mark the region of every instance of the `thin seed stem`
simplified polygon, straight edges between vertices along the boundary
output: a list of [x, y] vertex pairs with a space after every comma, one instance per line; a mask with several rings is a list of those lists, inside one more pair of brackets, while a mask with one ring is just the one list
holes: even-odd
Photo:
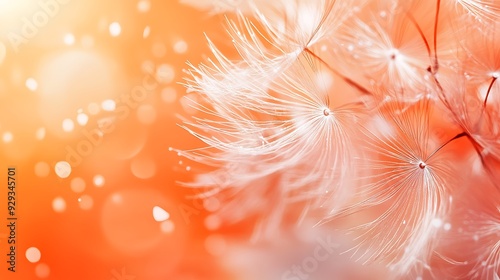
[[494, 84], [498, 78], [499, 77], [492, 77], [492, 80], [488, 88], [487, 92], [483, 105], [483, 110], [486, 107], [487, 101], [491, 90]]
[[359, 84], [347, 77], [343, 75], [336, 70], [320, 57], [308, 48], [305, 48], [304, 51], [312, 56], [318, 60], [322, 63], [331, 71], [335, 74], [339, 76], [346, 82], [350, 85], [354, 87], [364, 94], [373, 95], [371, 92]]
[[437, 73], [439, 67], [437, 51], [437, 33], [439, 20], [440, 6], [441, 1], [439, 0], [437, 0], [436, 14], [435, 18], [434, 29], [434, 43], [433, 41], [434, 49], [434, 60], [435, 58], [434, 64], [434, 68], [433, 72], [436, 73]]
[[429, 155], [425, 161], [427, 161], [428, 160], [440, 150], [450, 143], [455, 140], [469, 135], [465, 132], [463, 132], [458, 134], [443, 144], [438, 148], [431, 154]]
[[431, 50], [427, 39], [425, 36], [425, 35], [415, 19], [410, 12], [406, 12], [407, 16], [412, 23], [414, 25], [423, 41], [425, 45], [429, 58], [431, 61], [432, 62], [431, 56], [432, 56]]

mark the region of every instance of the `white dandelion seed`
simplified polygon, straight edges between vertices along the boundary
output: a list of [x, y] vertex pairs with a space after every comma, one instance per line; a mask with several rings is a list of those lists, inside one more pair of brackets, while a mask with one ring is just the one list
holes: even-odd
[[427, 73], [426, 69], [429, 64], [429, 57], [426, 50], [426, 45], [419, 36], [411, 36], [405, 35], [416, 33], [415, 27], [411, 25], [408, 17], [400, 13], [395, 14], [389, 13], [383, 21], [374, 16], [369, 21], [357, 17], [350, 20], [349, 24], [345, 24], [340, 35], [332, 42], [339, 51], [336, 60], [343, 61], [349, 58], [348, 68], [358, 69], [367, 77], [375, 81], [377, 86], [384, 88], [390, 87], [403, 89], [428, 86], [425, 77]]
[[500, 37], [497, 33], [491, 31], [486, 33], [476, 32], [469, 36], [464, 40], [462, 49], [456, 58], [460, 59], [460, 63], [455, 73], [449, 74], [441, 82], [442, 87], [441, 98], [445, 106], [451, 113], [453, 119], [467, 134], [481, 160], [481, 164], [493, 181], [498, 182], [497, 172], [494, 171], [494, 163], [500, 161], [500, 124], [498, 120], [500, 116], [500, 82], [497, 77], [497, 73], [500, 69], [500, 53], [499, 49]]
[[494, 23], [494, 22], [499, 20], [500, 16], [500, 3], [495, 0], [453, 0], [456, 4], [458, 6], [462, 7], [467, 13], [469, 15], [473, 18], [484, 24], [490, 23]]
[[[207, 178], [213, 187], [217, 186], [224, 200], [229, 200], [221, 211], [226, 212], [222, 217], [232, 221], [238, 221], [253, 213], [267, 214], [261, 225], [262, 231], [271, 232], [275, 230], [289, 204], [303, 204], [304, 212], [320, 207], [328, 201], [338, 206], [345, 202], [350, 191], [340, 188], [349, 178], [349, 168], [353, 150], [350, 134], [357, 121], [356, 115], [362, 112], [363, 104], [354, 103], [336, 107], [330, 106], [330, 98], [336, 98], [318, 83], [319, 64], [311, 55], [304, 53], [295, 62], [269, 82], [268, 88], [263, 90], [262, 85], [249, 86], [226, 98], [207, 97], [210, 93], [217, 94], [210, 86], [207, 92], [203, 91], [205, 84], [198, 84], [198, 91], [211, 100], [197, 106], [206, 117], [186, 121], [183, 127], [192, 134], [207, 144], [209, 148], [182, 152], [188, 158], [217, 168], [198, 181], [186, 185], [198, 187], [207, 186]], [[233, 87], [233, 83], [218, 83], [219, 88]], [[245, 211], [233, 211], [236, 207]]]
[[363, 159], [361, 167], [369, 173], [363, 180], [367, 182], [360, 185], [358, 201], [339, 212], [334, 218], [363, 210], [378, 212], [374, 219], [352, 229], [360, 234], [355, 240], [360, 243], [351, 250], [358, 259], [366, 263], [370, 263], [383, 260], [397, 273], [402, 275], [412, 270], [419, 270], [425, 267], [437, 242], [437, 236], [441, 229], [435, 226], [437, 221], [443, 221], [448, 215], [451, 190], [453, 174], [452, 166], [441, 149], [457, 137], [439, 147], [430, 142], [428, 122], [430, 111], [430, 99], [424, 98], [413, 104], [390, 101], [381, 108], [381, 115], [394, 125], [395, 133], [381, 135], [368, 131], [364, 134], [367, 148], [372, 154]]
[[[462, 223], [463, 233], [454, 241], [471, 247], [465, 254], [461, 251], [460, 255], [466, 255], [471, 264], [470, 271], [466, 276], [470, 279], [489, 279], [494, 280], [500, 273], [500, 192], [490, 184], [478, 183], [479, 188], [468, 193], [468, 199], [463, 202], [462, 208], [455, 209], [454, 215], [457, 216]], [[482, 182], [481, 178], [475, 178], [473, 180]], [[483, 195], [488, 192], [487, 198]]]

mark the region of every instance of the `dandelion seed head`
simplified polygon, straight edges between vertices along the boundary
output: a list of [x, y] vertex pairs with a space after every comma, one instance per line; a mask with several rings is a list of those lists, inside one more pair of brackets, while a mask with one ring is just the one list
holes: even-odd
[[331, 112], [329, 108], [325, 108], [324, 110], [323, 108], [323, 114], [324, 116], [328, 116], [332, 113]]
[[398, 61], [396, 60], [401, 59], [399, 50], [392, 48], [394, 49], [390, 49], [387, 53], [388, 58], [393, 61]]
[[418, 163], [419, 168], [421, 169], [425, 169], [425, 168], [427, 165], [425, 162], [421, 161]]

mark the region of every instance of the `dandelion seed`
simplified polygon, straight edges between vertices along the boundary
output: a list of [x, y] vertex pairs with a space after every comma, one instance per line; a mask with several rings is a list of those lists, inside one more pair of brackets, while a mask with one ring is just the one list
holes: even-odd
[[[343, 25], [341, 34], [337, 40], [342, 44], [338, 47], [340, 50], [337, 60], [346, 61], [346, 58], [354, 58], [349, 62], [349, 67], [358, 69], [369, 77], [376, 78], [378, 86], [383, 87], [393, 87], [408, 88], [421, 87], [427, 84], [424, 78], [426, 68], [429, 62], [426, 52], [425, 44], [420, 40], [418, 35], [410, 36], [409, 34], [416, 32], [415, 28], [411, 29], [408, 18], [400, 15], [390, 14], [384, 21], [375, 19], [367, 22], [360, 18], [353, 18], [351, 24]], [[347, 46], [347, 51], [342, 51], [342, 45]]]
[[[455, 216], [460, 217], [459, 221], [463, 222], [464, 228], [462, 232], [462, 237], [454, 242], [461, 243], [461, 256], [466, 255], [469, 260], [473, 260], [469, 269], [470, 271], [467, 276], [471, 279], [494, 279], [500, 272], [500, 194], [491, 184], [484, 184], [480, 178], [475, 178], [475, 180], [480, 180], [481, 189], [472, 191], [468, 195], [468, 199], [464, 203], [463, 208], [457, 208], [454, 212]], [[468, 248], [465, 254], [462, 248]], [[485, 191], [488, 195], [484, 196]]]
[[[280, 222], [287, 205], [281, 203], [273, 207], [272, 197], [290, 196], [290, 203], [305, 202], [309, 204], [304, 210], [318, 208], [329, 200], [336, 205], [342, 205], [348, 192], [339, 188], [348, 178], [347, 174], [352, 144], [349, 138], [349, 132], [356, 120], [355, 114], [359, 113], [362, 107], [358, 104], [349, 104], [332, 108], [329, 103], [328, 91], [318, 84], [319, 62], [314, 62], [314, 57], [304, 53], [268, 84], [269, 91], [262, 91], [259, 84], [246, 86], [245, 95], [237, 98], [220, 99], [209, 97], [210, 104], [198, 104], [202, 112], [218, 120], [196, 118], [196, 122], [188, 122], [185, 127], [188, 131], [219, 152], [211, 152], [198, 150], [184, 154], [190, 159], [214, 166], [220, 166], [220, 169], [208, 174], [211, 181], [216, 180], [222, 189], [220, 196], [230, 196], [235, 191], [243, 199], [243, 193], [248, 193], [252, 189], [251, 208], [246, 208], [240, 198], [237, 203], [227, 202], [226, 208], [221, 209], [221, 219], [236, 221], [242, 219], [232, 208], [236, 205], [247, 213], [261, 212], [264, 207], [272, 207], [274, 212], [259, 225], [264, 236], [273, 231]], [[209, 89], [200, 93], [204, 95], [212, 94], [212, 88], [201, 83], [199, 90]], [[233, 87], [233, 83], [219, 83], [218, 87]], [[249, 157], [258, 160], [258, 166], [248, 162]], [[220, 173], [232, 175], [226, 179], [220, 179]], [[260, 188], [250, 188], [259, 182]], [[266, 192], [270, 197], [259, 197]], [[200, 182], [188, 185], [199, 186]]]
[[[500, 123], [496, 120], [500, 119], [500, 85], [494, 75], [500, 68], [500, 54], [498, 46], [500, 42], [500, 36], [491, 30], [487, 32], [474, 32], [463, 44], [464, 58], [458, 69], [458, 75], [450, 75], [449, 81], [444, 81], [442, 98], [446, 106], [451, 112], [455, 122], [460, 125], [474, 145], [483, 165], [492, 178], [496, 178], [484, 158], [492, 158], [500, 162], [500, 145], [496, 142], [500, 137]], [[467, 80], [463, 79], [462, 73], [467, 73]]]
[[484, 24], [496, 21], [498, 21], [500, 14], [500, 5], [498, 1], [492, 0], [454, 0], [458, 4], [472, 17], [476, 19], [480, 22]]
[[360, 186], [359, 201], [339, 212], [335, 217], [364, 210], [375, 211], [382, 209], [378, 217], [352, 229], [361, 234], [356, 240], [360, 243], [351, 250], [362, 262], [370, 263], [379, 260], [386, 260], [396, 273], [403, 274], [413, 269], [419, 269], [419, 264], [424, 267], [436, 245], [435, 240], [443, 223], [442, 221], [448, 214], [450, 206], [447, 202], [451, 192], [453, 172], [445, 156], [440, 150], [447, 142], [441, 147], [432, 146], [428, 140], [429, 136], [428, 120], [431, 108], [430, 99], [424, 98], [414, 103], [408, 104], [393, 101], [382, 107], [381, 115], [394, 126], [395, 133], [380, 136], [369, 131], [365, 133], [368, 150], [375, 154], [364, 160], [363, 164], [370, 175], [365, 179], [370, 183]]

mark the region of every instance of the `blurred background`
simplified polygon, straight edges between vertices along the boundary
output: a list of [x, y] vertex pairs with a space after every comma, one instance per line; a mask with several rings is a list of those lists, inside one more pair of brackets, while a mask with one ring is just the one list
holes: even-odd
[[[190, 109], [183, 86], [179, 84], [186, 75], [182, 72], [188, 60], [197, 65], [209, 52], [203, 32], [211, 34], [215, 40], [225, 34], [221, 29], [222, 17], [209, 17], [204, 13], [180, 4], [177, 0], [118, 0], [100, 1], [66, 0], [0, 0], [0, 176], [5, 183], [0, 192], [0, 256], [0, 279], [178, 279], [234, 279], [233, 273], [221, 267], [218, 259], [224, 252], [227, 243], [220, 233], [217, 218], [207, 214], [206, 208], [216, 211], [219, 202], [185, 198], [196, 193], [179, 186], [177, 182], [189, 180], [192, 168], [175, 153], [169, 151], [169, 147], [184, 148], [196, 146], [194, 138], [177, 126], [179, 120], [176, 114]], [[16, 253], [15, 272], [9, 271], [9, 245], [7, 171], [8, 167], [16, 167]]]

